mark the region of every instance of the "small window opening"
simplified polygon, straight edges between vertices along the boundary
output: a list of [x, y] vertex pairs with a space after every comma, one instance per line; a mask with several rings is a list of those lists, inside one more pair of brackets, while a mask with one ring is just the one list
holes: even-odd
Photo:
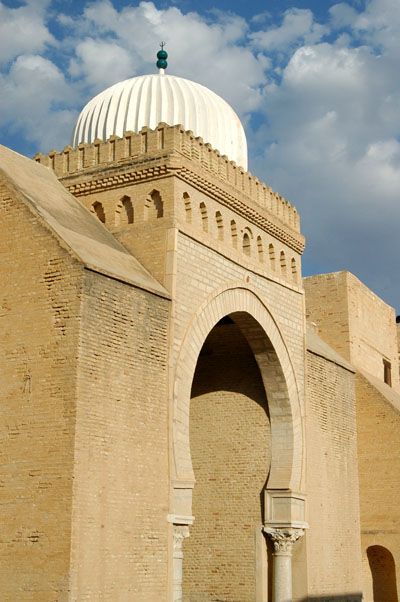
[[92, 204], [91, 208], [91, 212], [96, 215], [99, 220], [100, 220], [104, 225], [106, 220], [105, 218], [105, 214], [103, 206], [101, 203], [96, 201]]
[[249, 234], [246, 231], [243, 236], [243, 240], [242, 245], [243, 251], [245, 255], [250, 256], [251, 254], [251, 243]]
[[286, 257], [284, 251], [281, 251], [280, 255], [280, 259], [281, 273], [284, 275], [286, 275], [287, 270], [286, 261]]
[[297, 282], [297, 267], [296, 260], [297, 259], [293, 258], [291, 260], [291, 269], [292, 277], [294, 282]]
[[269, 245], [269, 256], [270, 266], [272, 270], [275, 270], [275, 251], [274, 246], [271, 242]]
[[185, 192], [183, 195], [183, 197], [185, 212], [186, 222], [191, 224], [192, 220], [192, 213], [191, 200], [189, 194]]
[[208, 217], [207, 210], [206, 206], [204, 202], [201, 202], [200, 205], [200, 211], [202, 222], [202, 227], [204, 232], [208, 232]]
[[231, 230], [232, 244], [235, 249], [237, 248], [237, 226], [235, 220], [231, 220]]
[[264, 253], [262, 240], [260, 235], [257, 238], [257, 244], [258, 258], [261, 263], [265, 262], [264, 261]]
[[221, 212], [217, 211], [216, 214], [216, 223], [217, 227], [218, 237], [219, 240], [223, 240], [224, 236], [223, 229], [223, 220]]
[[391, 363], [388, 361], [384, 359], [383, 358], [384, 374], [384, 382], [390, 386], [392, 386], [391, 369]]
[[134, 210], [132, 202], [129, 196], [123, 196], [117, 206], [115, 216], [115, 226], [121, 226], [134, 223]]
[[161, 218], [163, 217], [163, 203], [160, 192], [154, 189], [147, 198], [145, 202], [145, 220]]

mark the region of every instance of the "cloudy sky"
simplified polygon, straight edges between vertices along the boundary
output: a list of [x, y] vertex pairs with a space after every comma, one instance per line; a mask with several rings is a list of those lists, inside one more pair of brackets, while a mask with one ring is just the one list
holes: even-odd
[[154, 71], [154, 57], [160, 41], [165, 39], [170, 57], [168, 72], [201, 82], [225, 98], [242, 118], [250, 147], [250, 170], [295, 204], [301, 213], [303, 230], [308, 240], [302, 268], [305, 274], [349, 269], [400, 312], [399, 256], [400, 243], [400, 0], [354, 0], [338, 3], [327, 0], [203, 0], [149, 1], [99, 0], [92, 2], [72, 0], [0, 0], [0, 142], [26, 155], [60, 149], [70, 142], [71, 132], [80, 108], [96, 93], [119, 80]]

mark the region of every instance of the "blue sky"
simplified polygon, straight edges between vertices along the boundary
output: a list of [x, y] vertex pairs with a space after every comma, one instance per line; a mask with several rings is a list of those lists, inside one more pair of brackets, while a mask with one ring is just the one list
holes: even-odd
[[307, 244], [303, 265], [304, 274], [349, 269], [392, 305], [400, 309], [399, 259], [400, 183], [400, 0], [356, 0], [349, 2], [267, 0], [260, 2], [227, 0], [194, 2], [186, 0], [152, 2], [49, 0], [0, 1], [0, 142], [26, 155], [67, 145], [80, 108], [97, 92], [122, 79], [154, 71], [154, 58], [160, 40], [165, 39], [170, 57], [169, 72], [203, 83], [225, 98], [239, 114], [246, 128], [250, 152], [249, 169], [295, 204], [300, 213]]

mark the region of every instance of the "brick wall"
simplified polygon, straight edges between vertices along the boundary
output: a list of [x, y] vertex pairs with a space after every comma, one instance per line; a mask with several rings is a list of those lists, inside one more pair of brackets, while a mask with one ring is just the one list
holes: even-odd
[[348, 304], [346, 272], [335, 272], [337, 273], [315, 275], [311, 277], [303, 278], [303, 283], [305, 292], [306, 310], [306, 314], [310, 322], [316, 323], [319, 335], [334, 349], [341, 354], [343, 358], [350, 360], [350, 336], [348, 320]]
[[67, 600], [69, 576], [76, 391], [76, 378], [82, 267], [73, 260], [32, 213], [3, 190], [0, 194], [0, 282], [0, 370], [1, 424], [0, 501], [2, 512], [0, 544], [0, 584], [1, 600], [5, 602]]
[[394, 310], [349, 272], [338, 272], [304, 278], [304, 284], [306, 295], [306, 311], [310, 320], [316, 323], [321, 337], [355, 366], [366, 371], [383, 381], [384, 376], [383, 359], [391, 363], [392, 387], [399, 390], [399, 371], [396, 324]]
[[[284, 338], [283, 348], [288, 350], [295, 377], [291, 384], [302, 401], [304, 389], [304, 302], [301, 281], [301, 253], [304, 245], [297, 214], [279, 195], [267, 195], [267, 189], [245, 174], [233, 178], [229, 166], [224, 163], [225, 171], [211, 169], [194, 153], [193, 157], [182, 147], [182, 153], [166, 153], [168, 144], [161, 154], [156, 148], [148, 149], [149, 156], [136, 155], [129, 162], [118, 154], [121, 148], [127, 148], [125, 140], [101, 146], [97, 157], [93, 144], [79, 153], [57, 155], [54, 159], [55, 172], [63, 175], [62, 182], [90, 209], [96, 201], [102, 204], [106, 225], [118, 238], [169, 291], [172, 297], [169, 339], [169, 390], [171, 399], [175, 384], [175, 373], [182, 343], [200, 309], [216, 292], [232, 286], [247, 286], [261, 298], [276, 320], [275, 329]], [[163, 202], [163, 215], [145, 220], [145, 202], [152, 189], [159, 189]], [[130, 196], [134, 213], [133, 223], [119, 223], [119, 207], [123, 196]], [[175, 434], [172, 425], [181, 420], [182, 407], [174, 414], [171, 406], [171, 441]], [[301, 457], [295, 457], [296, 474], [301, 473]], [[207, 216], [206, 228], [202, 203], [206, 206]], [[190, 203], [190, 220], [187, 211], [187, 197]], [[182, 513], [172, 505], [170, 512]], [[301, 431], [300, 419], [294, 428]], [[185, 503], [185, 514], [191, 514]], [[170, 474], [175, 474], [172, 461]], [[247, 236], [250, 245], [243, 244]], [[175, 136], [172, 127], [168, 134]]]
[[302, 394], [304, 385], [304, 332], [303, 299], [302, 290], [292, 285], [286, 285], [283, 281], [260, 274], [243, 266], [238, 262], [233, 261], [200, 241], [195, 240], [183, 233], [179, 233], [177, 243], [176, 289], [175, 294], [176, 303], [175, 312], [175, 337], [177, 348], [198, 307], [217, 290], [224, 286], [238, 285], [240, 283], [247, 284], [256, 291], [277, 320], [278, 326], [287, 345], [294, 364], [300, 395]]
[[309, 595], [321, 601], [330, 600], [337, 596], [344, 596], [339, 600], [353, 600], [345, 595], [361, 593], [361, 564], [357, 461], [354, 374], [333, 362], [308, 351], [307, 356], [307, 490], [309, 530], [306, 536]]
[[[146, 182], [127, 185], [122, 188], [108, 188], [78, 197], [90, 211], [96, 203], [101, 205], [106, 225], [114, 234], [152, 274], [160, 282], [168, 286], [166, 258], [168, 230], [177, 226], [188, 234], [245, 266], [290, 284], [299, 285], [301, 280], [301, 265], [300, 254], [257, 225], [253, 224], [205, 193], [175, 177], [164, 177]], [[153, 190], [158, 192], [162, 203], [162, 216], [153, 211], [146, 212], [146, 205]], [[132, 206], [132, 223], [128, 224], [121, 206], [121, 199], [128, 199]], [[244, 249], [244, 236], [248, 236], [248, 248]]]
[[394, 309], [382, 300], [353, 275], [348, 272], [349, 308], [349, 313], [351, 340], [351, 360], [354, 365], [368, 372], [383, 381], [383, 358], [391, 363], [391, 377], [393, 389], [399, 389], [398, 349], [397, 344], [397, 333]]
[[[357, 428], [360, 486], [360, 496], [364, 591], [366, 602], [372, 602], [377, 599], [387, 602], [395, 602], [395, 597], [387, 594], [391, 590], [389, 581], [383, 582], [385, 586], [373, 595], [373, 583], [371, 570], [367, 555], [368, 547], [379, 546], [389, 551], [393, 557], [397, 573], [397, 586], [400, 591], [400, 515], [399, 494], [400, 472], [400, 397], [384, 384], [380, 384], [380, 389], [361, 374], [357, 374], [356, 382], [357, 400]], [[391, 577], [386, 569], [387, 577]]]
[[[267, 582], [266, 544], [261, 532], [263, 517], [261, 502], [270, 462], [270, 431], [265, 392], [257, 364], [247, 342], [235, 324], [226, 324], [215, 327], [207, 339], [200, 356], [193, 384], [190, 414], [190, 433], [192, 458], [196, 482], [193, 499], [194, 524], [184, 545], [184, 602], [208, 602], [227, 599], [231, 602], [266, 602]], [[256, 572], [257, 564], [261, 569]]]
[[94, 600], [156, 602], [165, 599], [167, 589], [168, 499], [168, 407], [166, 393], [167, 335], [168, 301], [110, 279], [87, 272], [84, 290], [79, 358], [78, 399], [75, 465], [72, 564], [72, 596], [79, 596], [79, 600]]
[[130, 600], [159, 602], [167, 592], [168, 502], [168, 410], [166, 384], [168, 301], [146, 292], [87, 270], [70, 257], [39, 219], [2, 189], [0, 211], [1, 228], [0, 363], [2, 405], [0, 491], [3, 514], [0, 549], [0, 598], [7, 602], [30, 600]]

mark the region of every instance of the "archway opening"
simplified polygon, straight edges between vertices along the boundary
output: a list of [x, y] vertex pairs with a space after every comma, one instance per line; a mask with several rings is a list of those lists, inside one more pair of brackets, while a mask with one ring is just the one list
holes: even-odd
[[252, 349], [240, 326], [242, 314], [232, 314], [221, 319], [208, 335], [199, 355], [192, 385], [190, 409], [190, 450], [196, 483], [193, 492], [193, 513], [196, 519], [190, 530], [190, 537], [184, 541], [183, 568], [183, 602], [214, 602], [218, 600], [249, 602], [268, 601], [268, 567], [267, 548], [262, 530], [264, 516], [263, 495], [271, 461], [271, 432], [267, 398], [261, 374]]
[[98, 220], [99, 219], [104, 225], [106, 221], [104, 208], [102, 204], [102, 203], [95, 201], [92, 205], [90, 211], [97, 216]]
[[367, 556], [372, 576], [373, 594], [373, 602], [398, 602], [398, 597], [396, 579], [396, 570], [393, 556], [389, 550], [382, 546], [374, 545], [367, 548]]
[[134, 223], [134, 210], [132, 202], [130, 196], [124, 195], [120, 200], [117, 206], [115, 214], [115, 226], [123, 226]]

